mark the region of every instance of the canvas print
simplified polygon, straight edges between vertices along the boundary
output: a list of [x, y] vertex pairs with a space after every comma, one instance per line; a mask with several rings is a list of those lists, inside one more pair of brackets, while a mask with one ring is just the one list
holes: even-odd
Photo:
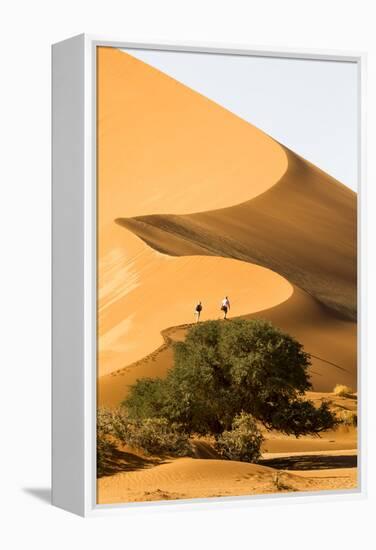
[[357, 64], [342, 62], [99, 47], [97, 53], [97, 478], [97, 503], [104, 504], [327, 491], [352, 490], [357, 487], [357, 104]]

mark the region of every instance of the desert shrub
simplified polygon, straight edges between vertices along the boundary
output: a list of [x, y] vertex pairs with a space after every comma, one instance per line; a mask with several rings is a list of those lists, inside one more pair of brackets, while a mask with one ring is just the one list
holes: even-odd
[[347, 426], [352, 427], [356, 427], [357, 425], [357, 413], [355, 412], [344, 409], [341, 410], [335, 413], [338, 420], [338, 423]]
[[106, 440], [107, 439], [97, 438], [97, 473], [98, 477], [104, 475], [109, 465], [114, 448], [113, 444]]
[[334, 387], [333, 392], [336, 396], [345, 397], [349, 396], [353, 394], [353, 389], [348, 386], [340, 384], [338, 384]]
[[115, 447], [111, 438], [113, 435], [113, 414], [111, 410], [101, 408], [97, 412], [97, 446], [96, 444], [97, 452], [97, 473], [99, 476], [104, 474], [111, 460], [113, 452]]
[[133, 387], [124, 404], [132, 418], [161, 417], [184, 426], [185, 431], [202, 435], [210, 434], [217, 436], [225, 431], [230, 431], [235, 417], [242, 412], [250, 414], [270, 429], [275, 429], [298, 436], [304, 434], [317, 434], [335, 425], [335, 419], [325, 404], [316, 410], [312, 402], [300, 400], [300, 396], [311, 387], [308, 372], [310, 358], [299, 342], [289, 335], [282, 332], [266, 321], [237, 319], [229, 322], [209, 321], [195, 325], [190, 329], [184, 342], [177, 342], [174, 346], [174, 365], [164, 380], [140, 380]]
[[283, 475], [287, 474], [278, 470], [274, 473], [273, 480], [273, 484], [277, 491], [293, 491], [294, 489], [291, 485], [287, 484], [283, 481]]
[[247, 462], [256, 462], [260, 457], [260, 448], [264, 438], [261, 434], [252, 416], [243, 412], [234, 418], [232, 425], [232, 429], [224, 431], [218, 438], [215, 444], [216, 449], [222, 457], [231, 460], [235, 460]]
[[181, 430], [181, 427], [176, 424], [171, 424], [166, 418], [148, 418], [134, 421], [130, 424], [131, 428], [126, 442], [133, 447], [139, 448], [150, 454], [162, 455], [164, 454], [178, 456], [186, 456], [192, 453], [188, 435]]
[[132, 423], [125, 411], [121, 408], [113, 409], [99, 408], [97, 412], [97, 439], [108, 440], [112, 441], [116, 439], [126, 443], [131, 436], [132, 430]]
[[169, 422], [163, 418], [142, 418], [137, 419], [129, 417], [124, 409], [119, 409], [114, 410], [104, 409], [98, 409], [97, 420], [97, 458], [98, 470], [103, 471], [111, 457], [114, 447], [114, 440], [135, 448], [138, 448], [150, 454], [167, 454], [181, 456], [189, 454], [191, 450], [189, 442], [188, 435], [184, 433], [179, 425]]

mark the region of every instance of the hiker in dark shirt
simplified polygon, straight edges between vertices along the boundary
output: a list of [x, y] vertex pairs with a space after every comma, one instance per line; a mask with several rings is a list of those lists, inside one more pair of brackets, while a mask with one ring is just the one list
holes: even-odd
[[196, 306], [195, 309], [196, 322], [199, 322], [200, 318], [200, 316], [202, 309], [202, 305], [201, 301], [199, 301]]

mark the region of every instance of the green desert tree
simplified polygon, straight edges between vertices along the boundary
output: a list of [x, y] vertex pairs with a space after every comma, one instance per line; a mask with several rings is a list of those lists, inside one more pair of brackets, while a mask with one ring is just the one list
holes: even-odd
[[325, 402], [318, 409], [309, 401], [302, 399], [304, 392], [311, 388], [308, 371], [310, 364], [310, 357], [297, 340], [265, 321], [240, 319], [231, 321], [209, 321], [195, 325], [190, 329], [184, 342], [174, 344], [174, 365], [164, 380], [138, 381], [132, 388], [129, 396], [124, 403], [131, 417], [159, 416], [182, 425], [188, 433], [211, 434], [217, 437], [225, 431], [230, 431], [235, 417], [243, 412], [249, 414], [269, 429], [274, 429], [297, 436], [305, 434], [317, 434], [335, 426], [336, 421]]
[[161, 379], [144, 378], [137, 381], [136, 385], [132, 386], [126, 403], [126, 407], [131, 418], [139, 419], [140, 418], [150, 418], [163, 416], [164, 407], [168, 397], [166, 392], [167, 388], [165, 381]]

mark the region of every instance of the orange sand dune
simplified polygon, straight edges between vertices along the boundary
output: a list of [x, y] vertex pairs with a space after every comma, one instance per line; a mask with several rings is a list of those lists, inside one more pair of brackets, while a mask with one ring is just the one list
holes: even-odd
[[[200, 319], [220, 318], [220, 300], [227, 294], [234, 297], [231, 305], [233, 313], [240, 315], [270, 307], [287, 299], [292, 293], [293, 289], [287, 281], [272, 271], [254, 265], [225, 258], [195, 257], [174, 258], [156, 253], [131, 234], [126, 235], [124, 229], [114, 225], [112, 232], [112, 242], [119, 242], [118, 248], [112, 248], [106, 256], [100, 260], [99, 315], [99, 374], [103, 375], [135, 362], [156, 349], [163, 341], [161, 330], [173, 324], [178, 325], [194, 321], [194, 308], [199, 299], [204, 304]], [[126, 249], [121, 249], [121, 240], [124, 236]]]
[[232, 207], [187, 215], [171, 215], [159, 214], [118, 219], [118, 223], [133, 232], [158, 251], [175, 256], [193, 255], [220, 256], [246, 261], [269, 268], [283, 276], [293, 284], [304, 290], [332, 310], [353, 322], [356, 318], [356, 197], [355, 193], [294, 153], [284, 148], [288, 157], [288, 169], [279, 182], [261, 195]]
[[[356, 324], [339, 318], [305, 292], [295, 288], [291, 298], [276, 306], [257, 313], [245, 315], [246, 318], [262, 318], [270, 321], [276, 326], [295, 337], [303, 344], [306, 351], [312, 354], [311, 360], [312, 364], [310, 371], [311, 380], [315, 391], [331, 392], [336, 384], [344, 384], [356, 389], [357, 385]], [[128, 393], [129, 387], [135, 383], [138, 378], [151, 377], [164, 377], [173, 364], [173, 353], [171, 345], [172, 341], [184, 339], [188, 327], [177, 327], [162, 331], [167, 343], [139, 361], [106, 376], [101, 376], [98, 380], [98, 402], [100, 406], [117, 407]]]
[[249, 495], [282, 492], [351, 489], [356, 487], [357, 472], [355, 468], [349, 468], [291, 473], [284, 471], [277, 473], [276, 469], [260, 465], [231, 461], [182, 458], [164, 464], [141, 470], [120, 473], [107, 477], [100, 478], [97, 482], [97, 500], [98, 504], [141, 501], [168, 500]]
[[287, 168], [287, 159], [284, 149], [265, 133], [198, 93], [165, 74], [128, 54], [113, 48], [99, 47], [98, 52], [97, 79], [98, 85], [98, 209], [100, 229], [118, 217], [172, 212], [180, 214], [219, 208], [247, 200], [263, 192], [278, 181]]
[[[125, 53], [109, 48], [100, 48], [98, 62], [98, 290], [99, 374], [103, 375], [128, 366], [129, 378], [125, 369], [115, 376], [100, 378], [99, 397], [106, 395], [104, 402], [117, 402], [127, 385], [143, 375], [164, 375], [171, 364], [171, 349], [163, 350], [141, 364], [137, 362], [164, 343], [160, 333], [167, 327], [191, 322], [196, 299], [204, 302], [203, 318], [218, 317], [218, 301], [227, 293], [232, 301], [231, 315], [258, 314], [296, 336], [309, 352], [336, 365], [313, 358], [312, 378], [316, 389], [329, 391], [337, 381], [356, 386], [355, 324], [335, 316], [333, 310], [352, 320], [355, 314], [355, 195], [335, 180], [291, 152], [251, 125], [204, 97], [157, 70]], [[179, 257], [169, 257], [150, 248], [129, 229], [157, 249]], [[295, 284], [295, 290], [279, 275], [253, 264], [269, 267]], [[127, 229], [113, 222], [118, 217]], [[114, 400], [113, 384], [119, 385]], [[181, 216], [193, 211], [202, 213]], [[324, 307], [313, 296], [328, 306]]]
[[[352, 192], [245, 121], [168, 76], [125, 53], [111, 48], [98, 49], [98, 375], [98, 405], [118, 406], [135, 380], [147, 376], [164, 376], [173, 363], [172, 342], [183, 339], [192, 320], [196, 300], [204, 301], [203, 319], [219, 317], [219, 300], [225, 295], [231, 296], [231, 316], [263, 317], [297, 337], [314, 357], [311, 372], [315, 389], [330, 391], [337, 382], [356, 387], [355, 281], [355, 236], [356, 198]], [[270, 432], [264, 444], [265, 466], [219, 460], [209, 445], [202, 441], [196, 444], [197, 458], [169, 459], [163, 464], [138, 459], [120, 466], [124, 471], [98, 480], [98, 503], [108, 503], [335, 489], [354, 488], [357, 482], [352, 448], [356, 447], [356, 429], [350, 428], [328, 433], [322, 438], [293, 438]], [[316, 393], [316, 401], [326, 397]]]
[[218, 318], [219, 303], [225, 294], [233, 295], [233, 312], [238, 315], [271, 307], [287, 299], [293, 289], [281, 276], [256, 266], [221, 258], [172, 258], [156, 253], [130, 232], [114, 223], [116, 218], [159, 212], [185, 213], [223, 207], [256, 196], [275, 184], [287, 169], [287, 158], [283, 148], [264, 133], [203, 96], [128, 54], [112, 48], [99, 48], [98, 55], [98, 361], [98, 375], [109, 373], [134, 362], [151, 352], [163, 342], [160, 332], [166, 327], [192, 321], [195, 303], [200, 299], [204, 302], [203, 318]]

